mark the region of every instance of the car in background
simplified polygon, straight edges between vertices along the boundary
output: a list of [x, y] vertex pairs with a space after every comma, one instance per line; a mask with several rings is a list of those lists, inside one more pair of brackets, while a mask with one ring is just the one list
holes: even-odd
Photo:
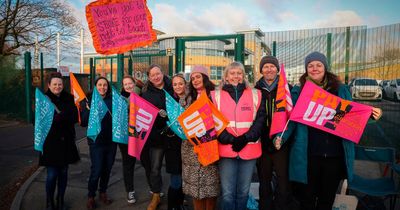
[[354, 100], [374, 100], [381, 101], [382, 97], [382, 89], [378, 84], [377, 80], [369, 78], [355, 78], [349, 83], [351, 93]]
[[400, 99], [400, 79], [392, 79], [389, 84], [385, 89], [386, 97], [395, 101], [399, 101]]
[[390, 81], [391, 80], [381, 80], [383, 81], [379, 82], [379, 86], [380, 86], [382, 90], [382, 94], [383, 98], [387, 98], [386, 95], [386, 90], [389, 85]]

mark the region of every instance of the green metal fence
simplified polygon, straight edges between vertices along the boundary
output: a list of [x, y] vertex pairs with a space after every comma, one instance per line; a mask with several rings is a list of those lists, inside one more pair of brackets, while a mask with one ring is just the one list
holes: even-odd
[[[245, 50], [244, 49], [244, 34], [232, 34], [230, 35], [198, 36], [188, 37], [180, 37], [176, 39], [175, 49], [176, 71], [185, 73], [187, 80], [191, 69], [194, 65], [203, 65], [208, 68], [211, 80], [218, 84], [222, 77], [222, 73], [225, 66], [234, 61], [238, 61], [244, 63]], [[252, 70], [248, 71], [252, 73]]]
[[267, 32], [265, 35], [265, 43], [271, 48], [271, 52], [285, 65], [285, 69], [290, 83], [294, 84], [298, 83], [299, 77], [305, 72], [304, 59], [306, 55], [313, 51], [319, 51], [327, 55], [331, 71], [340, 76], [343, 82], [350, 85], [350, 89], [354, 99], [358, 99], [358, 102], [382, 108], [383, 110], [383, 117], [376, 123], [367, 125], [361, 143], [376, 146], [393, 146], [400, 150], [400, 120], [400, 105], [399, 101], [400, 87], [400, 24], [395, 24], [373, 28], [369, 28], [362, 26], [301, 30], [274, 32]]
[[[97, 75], [102, 75], [107, 77], [118, 86], [123, 75], [130, 74], [143, 82], [147, 80], [146, 71], [149, 65], [155, 63], [161, 65], [163, 72], [169, 75], [178, 72], [184, 72], [188, 73], [193, 65], [202, 64], [208, 66], [211, 79], [215, 81], [220, 81], [224, 67], [234, 60], [242, 61], [245, 65], [247, 76], [251, 83], [260, 78], [258, 63], [263, 54], [273, 54], [284, 64], [289, 82], [293, 84], [297, 84], [299, 76], [305, 71], [304, 59], [307, 54], [313, 51], [320, 51], [327, 55], [331, 71], [340, 76], [343, 81], [349, 85], [354, 98], [362, 96], [358, 101], [367, 104], [382, 108], [384, 112], [383, 117], [376, 123], [367, 125], [361, 144], [366, 144], [378, 146], [394, 146], [400, 150], [399, 130], [400, 106], [399, 100], [400, 72], [400, 23], [373, 28], [369, 28], [365, 26], [358, 26], [273, 32], [264, 32], [257, 30], [244, 31], [229, 35], [201, 37], [182, 37], [166, 36], [150, 47], [138, 49], [124, 55], [92, 58], [90, 64], [91, 76], [80, 82], [84, 89], [93, 86], [93, 81]], [[0, 101], [1, 114], [6, 114], [12, 117], [20, 118], [24, 117], [29, 118], [27, 110], [32, 107], [33, 89], [28, 89], [31, 85], [43, 88], [43, 80], [38, 78], [45, 78], [45, 70], [43, 77], [41, 71], [30, 69], [31, 55], [25, 54], [26, 62], [19, 69], [13, 65], [2, 60], [1, 66], [0, 97], [4, 100]], [[25, 81], [25, 72], [32, 81]], [[43, 55], [40, 60], [43, 64]], [[19, 70], [24, 68], [30, 71]], [[364, 85], [371, 82], [373, 85]]]

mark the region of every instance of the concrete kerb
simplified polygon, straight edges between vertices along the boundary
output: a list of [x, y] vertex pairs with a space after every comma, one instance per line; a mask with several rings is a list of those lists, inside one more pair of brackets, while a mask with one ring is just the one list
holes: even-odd
[[[31, 184], [36, 178], [44, 169], [46, 167], [41, 166], [29, 177], [19, 189], [14, 199], [10, 208], [10, 210], [20, 210], [23, 197]], [[76, 144], [78, 144], [85, 139], [87, 138], [85, 137], [82, 138], [76, 141]]]
[[17, 193], [13, 201], [10, 209], [13, 210], [20, 210], [23, 197], [31, 184], [36, 178], [44, 169], [46, 167], [40, 166], [34, 173], [34, 174], [29, 177], [20, 188]]
[[0, 120], [0, 128], [3, 128], [12, 127], [20, 124], [20, 122], [16, 121], [10, 121]]

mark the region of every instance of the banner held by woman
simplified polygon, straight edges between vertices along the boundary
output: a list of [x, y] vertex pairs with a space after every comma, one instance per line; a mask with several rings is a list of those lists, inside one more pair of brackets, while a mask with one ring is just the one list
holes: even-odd
[[34, 149], [38, 151], [43, 152], [43, 148], [44, 142], [50, 130], [53, 120], [55, 108], [54, 104], [50, 101], [50, 99], [43, 94], [38, 88], [36, 88], [35, 97], [35, 117], [34, 140]]
[[311, 82], [307, 81], [299, 97], [298, 101], [291, 114], [290, 119], [291, 120], [319, 129], [351, 141], [355, 143], [358, 143], [362, 135], [363, 131], [372, 112], [372, 107], [362, 104], [342, 99], [341, 98], [327, 92]]

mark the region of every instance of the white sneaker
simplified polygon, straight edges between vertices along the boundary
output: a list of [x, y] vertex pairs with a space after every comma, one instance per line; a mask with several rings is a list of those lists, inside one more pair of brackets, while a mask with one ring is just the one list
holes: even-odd
[[131, 191], [133, 192], [128, 192], [127, 201], [128, 203], [132, 204], [136, 203], [135, 192], [136, 191]]
[[[164, 193], [162, 192], [160, 192], [160, 198], [164, 197]], [[149, 193], [152, 194], [154, 193], [150, 190]]]

